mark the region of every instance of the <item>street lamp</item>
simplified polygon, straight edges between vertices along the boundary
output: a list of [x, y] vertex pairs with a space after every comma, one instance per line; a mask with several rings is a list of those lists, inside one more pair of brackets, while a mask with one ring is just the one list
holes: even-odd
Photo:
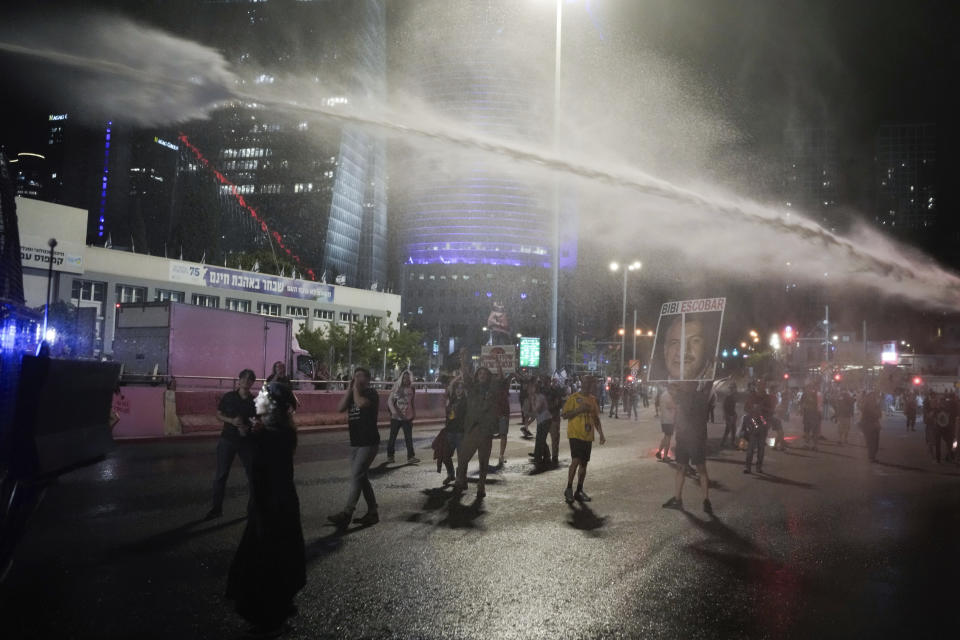
[[[628, 265], [624, 265], [623, 272], [623, 288], [622, 311], [622, 327], [626, 327], [627, 280], [629, 271], [639, 271], [642, 267], [641, 261], [635, 261]], [[623, 376], [624, 368], [625, 334], [625, 330], [620, 330], [621, 339], [620, 362], [620, 367], [618, 376]], [[616, 262], [611, 262], [609, 266], [610, 270], [614, 272], [621, 269], [621, 265]]]
[[[388, 348], [383, 351], [383, 363], [382, 380], [386, 382], [386, 377], [385, 370], [386, 372], [387, 353], [392, 352], [392, 348]], [[382, 349], [378, 347], [377, 351], [381, 351]]]
[[[557, 371], [558, 324], [558, 304], [560, 241], [560, 212], [559, 181], [558, 177], [554, 175], [553, 186], [553, 258], [551, 266], [551, 311], [549, 357], [549, 364], [551, 375]], [[555, 54], [553, 129], [553, 149], [555, 154], [558, 146], [558, 115], [560, 104], [562, 13], [562, 0], [556, 0], [556, 9]]]

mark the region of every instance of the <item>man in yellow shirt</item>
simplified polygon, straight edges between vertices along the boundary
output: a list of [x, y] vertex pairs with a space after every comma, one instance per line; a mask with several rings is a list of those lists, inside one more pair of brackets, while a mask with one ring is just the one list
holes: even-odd
[[[567, 485], [564, 494], [566, 501], [571, 504], [575, 499], [586, 503], [592, 499], [582, 490], [594, 438], [594, 430], [599, 434], [599, 444], [605, 444], [605, 437], [602, 431], [599, 406], [593, 394], [596, 387], [596, 378], [587, 376], [583, 381], [581, 391], [570, 395], [563, 406], [561, 416], [568, 421], [568, 435], [572, 460], [569, 468]], [[575, 474], [579, 476], [576, 492], [573, 491], [572, 485]]]

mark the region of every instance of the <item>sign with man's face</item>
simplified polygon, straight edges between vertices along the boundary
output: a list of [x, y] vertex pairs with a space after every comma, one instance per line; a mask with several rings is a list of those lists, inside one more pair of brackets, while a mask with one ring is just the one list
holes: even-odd
[[714, 379], [719, 341], [726, 298], [712, 298], [669, 302], [662, 305], [650, 363], [649, 381], [709, 381]]

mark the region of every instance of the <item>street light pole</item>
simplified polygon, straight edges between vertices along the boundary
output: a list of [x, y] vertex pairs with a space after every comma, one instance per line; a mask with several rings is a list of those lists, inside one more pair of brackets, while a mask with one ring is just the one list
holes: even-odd
[[[551, 375], [557, 371], [559, 282], [560, 234], [560, 212], [559, 181], [558, 177], [554, 176], [553, 185], [553, 257], [551, 267], [551, 302], [549, 364]], [[557, 153], [558, 141], [558, 114], [560, 106], [562, 11], [562, 0], [556, 1], [555, 67], [553, 126], [553, 151]]]
[[637, 324], [637, 311], [635, 307], [633, 314], [633, 348], [632, 359], [636, 361], [636, 352]]
[[[620, 369], [617, 377], [623, 376], [624, 368], [625, 337], [626, 317], [627, 287], [628, 272], [641, 269], [642, 265], [641, 261], [635, 261], [628, 265], [622, 265], [623, 271], [623, 290], [621, 331], [620, 332], [621, 339], [620, 344]], [[617, 271], [622, 266], [615, 262], [611, 262], [610, 267], [611, 271]], [[634, 352], [635, 350], [635, 342], [634, 344]]]
[[622, 377], [624, 373], [625, 332], [626, 322], [627, 285], [627, 281], [629, 268], [623, 268], [623, 286], [622, 309], [622, 320], [621, 324], [622, 330], [621, 334], [620, 365], [618, 374], [618, 378]]

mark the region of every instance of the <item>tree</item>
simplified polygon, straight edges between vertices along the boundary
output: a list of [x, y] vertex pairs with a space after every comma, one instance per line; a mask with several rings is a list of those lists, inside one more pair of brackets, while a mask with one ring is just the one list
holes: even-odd
[[402, 353], [404, 358], [416, 359], [417, 355], [406, 342], [400, 342], [395, 348], [390, 342], [390, 332], [384, 332], [377, 322], [355, 322], [351, 324], [333, 324], [311, 330], [303, 326], [297, 336], [300, 346], [315, 359], [328, 364], [332, 373], [336, 368], [347, 369], [351, 363], [356, 366], [365, 366], [377, 371], [382, 365], [382, 348], [393, 348], [391, 355], [391, 362], [397, 362], [396, 353]]
[[413, 367], [425, 367], [428, 361], [428, 351], [423, 345], [423, 333], [413, 330], [407, 329], [400, 331], [390, 328], [387, 333], [385, 347], [392, 350], [388, 353], [388, 361], [395, 366], [405, 369], [409, 364]]

